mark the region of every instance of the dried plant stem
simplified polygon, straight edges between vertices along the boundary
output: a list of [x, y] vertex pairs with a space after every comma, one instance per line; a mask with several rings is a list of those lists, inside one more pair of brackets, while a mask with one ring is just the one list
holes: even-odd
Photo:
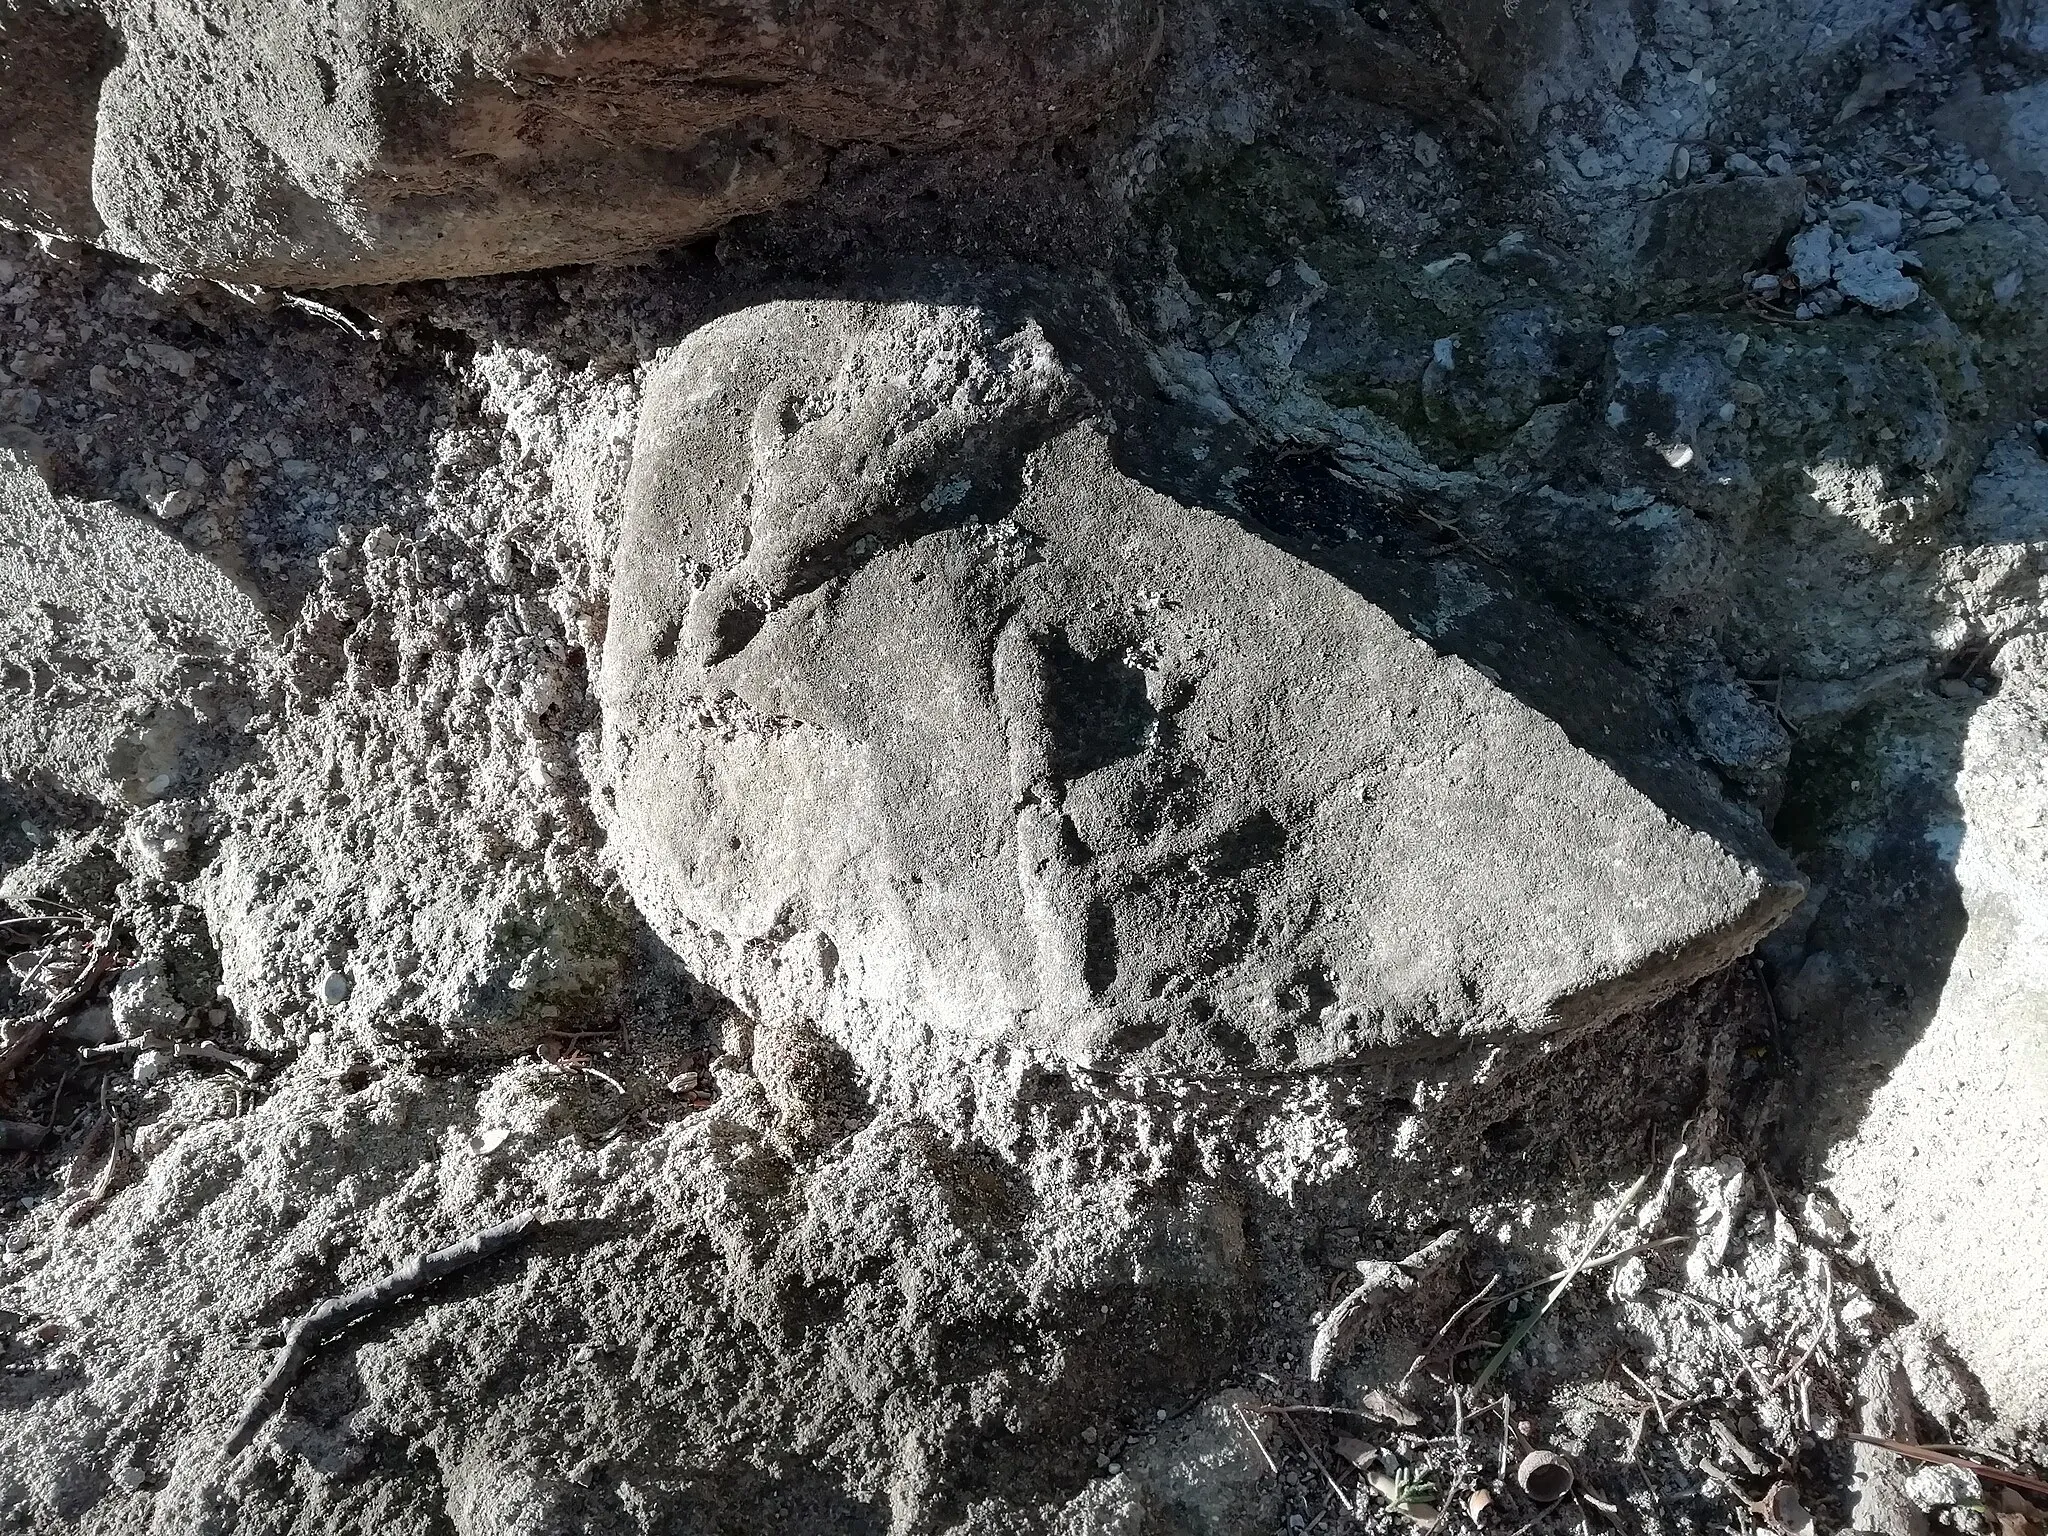
[[529, 1210], [507, 1221], [481, 1231], [449, 1247], [415, 1257], [383, 1279], [318, 1304], [294, 1323], [271, 1370], [249, 1399], [241, 1417], [225, 1445], [224, 1456], [232, 1458], [248, 1445], [259, 1429], [276, 1412], [312, 1353], [325, 1341], [364, 1318], [421, 1289], [507, 1249], [532, 1234], [540, 1224], [538, 1212]]
[[2041, 1496], [2048, 1496], [2048, 1482], [1973, 1460], [1938, 1451], [1930, 1447], [1881, 1437], [1843, 1431], [1841, 1438], [1881, 1448], [1910, 1459], [1932, 1464], [1952, 1466], [1971, 1472], [1984, 1480]]
[[1492, 1356], [1470, 1386], [1476, 1394], [1508, 1360], [1592, 1259], [1594, 1252], [1647, 1183], [1648, 1173], [1640, 1176], [1616, 1201], [1612, 1210], [1598, 1225], [1581, 1249], [1578, 1257], [1557, 1279], [1556, 1283], [1538, 1307], [1518, 1325], [1498, 1351]]
[[23, 1024], [21, 1033], [0, 1048], [0, 1084], [4, 1084], [34, 1056], [51, 1030], [83, 1002], [111, 966], [114, 954], [111, 929], [102, 929], [95, 937], [91, 955], [79, 976], [61, 993]]

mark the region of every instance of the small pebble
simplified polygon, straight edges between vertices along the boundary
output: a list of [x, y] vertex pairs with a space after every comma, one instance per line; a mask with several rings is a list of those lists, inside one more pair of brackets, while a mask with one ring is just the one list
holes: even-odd
[[150, 1474], [146, 1468], [130, 1463], [115, 1470], [112, 1475], [114, 1481], [123, 1489], [130, 1492], [140, 1491], [150, 1482]]
[[1976, 177], [1969, 189], [1972, 195], [1981, 201], [1989, 201], [1995, 199], [2003, 189], [2002, 184], [1998, 177], [1987, 173]]
[[321, 1001], [331, 1006], [337, 1006], [347, 1002], [352, 992], [352, 979], [344, 970], [332, 969], [325, 973], [320, 980], [318, 994]]
[[1729, 154], [1725, 159], [1724, 164], [1727, 170], [1738, 176], [1754, 177], [1763, 175], [1763, 168], [1753, 159], [1747, 155], [1738, 152]]
[[1900, 199], [1907, 209], [1917, 214], [1927, 208], [1932, 199], [1933, 194], [1924, 184], [1909, 180], [1902, 185], [1900, 191]]
[[1605, 161], [1597, 149], [1589, 147], [1577, 156], [1576, 167], [1580, 176], [1588, 180], [1597, 180], [1606, 173]]

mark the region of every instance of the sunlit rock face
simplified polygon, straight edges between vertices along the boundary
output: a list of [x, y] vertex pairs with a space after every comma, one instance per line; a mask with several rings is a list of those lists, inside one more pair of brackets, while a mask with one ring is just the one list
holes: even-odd
[[1024, 1044], [1093, 1068], [1166, 1073], [1305, 1067], [1617, 1013], [1738, 954], [1795, 898], [1790, 882], [1672, 818], [1480, 671], [1434, 650], [1345, 582], [1230, 518], [1164, 496], [1119, 470], [1112, 437], [1039, 329], [971, 307], [781, 303], [734, 314], [698, 332], [670, 358], [645, 396], [602, 674], [614, 847], [641, 908], [698, 972], [760, 1018], [814, 1018], [869, 1057], [924, 1042]]

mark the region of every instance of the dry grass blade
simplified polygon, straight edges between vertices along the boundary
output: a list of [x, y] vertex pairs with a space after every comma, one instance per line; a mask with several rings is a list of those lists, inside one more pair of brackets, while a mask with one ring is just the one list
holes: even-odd
[[1244, 1430], [1250, 1437], [1270, 1471], [1276, 1478], [1279, 1474], [1279, 1469], [1270, 1452], [1264, 1444], [1263, 1438], [1244, 1411], [1241, 1406], [1233, 1405], [1231, 1409]]
[[1445, 1321], [1422, 1351], [1416, 1355], [1395, 1388], [1397, 1394], [1404, 1388], [1428, 1356], [1447, 1335], [1452, 1327], [1476, 1307], [1483, 1304], [1499, 1281], [1499, 1275], [1490, 1276], [1480, 1291], [1466, 1301]]
[[1292, 1418], [1283, 1418], [1282, 1421], [1294, 1436], [1305, 1454], [1321, 1475], [1329, 1488], [1348, 1515], [1356, 1516], [1356, 1508]]
[[1663, 1248], [1685, 1244], [1696, 1240], [1696, 1234], [1687, 1233], [1629, 1245], [1566, 1270], [1561, 1270], [1517, 1290], [1505, 1293], [1497, 1300], [1501, 1302], [1531, 1293], [1571, 1275], [1590, 1273], [1642, 1254]]
[[1974, 1473], [1982, 1480], [2038, 1495], [2048, 1496], [2048, 1482], [1974, 1460], [1938, 1451], [1926, 1446], [1858, 1433], [1843, 1431], [1840, 1438], [1885, 1449], [1912, 1460], [1955, 1467]]
[[1624, 1211], [1629, 1209], [1648, 1181], [1648, 1173], [1638, 1177], [1617, 1200], [1612, 1210], [1597, 1226], [1582, 1248], [1577, 1259], [1561, 1274], [1542, 1302], [1516, 1328], [1481, 1370], [1470, 1387], [1476, 1393], [1491, 1379], [1527, 1338], [1592, 1259], [1595, 1251], [1615, 1225]]

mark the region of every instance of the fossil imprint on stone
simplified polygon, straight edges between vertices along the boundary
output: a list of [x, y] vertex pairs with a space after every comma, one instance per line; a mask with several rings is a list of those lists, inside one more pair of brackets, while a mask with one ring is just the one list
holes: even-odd
[[614, 846], [635, 899], [686, 962], [758, 1018], [814, 1018], [857, 1052], [1015, 1042], [1096, 1069], [1167, 1073], [1310, 1067], [1463, 1038], [1600, 1018], [1642, 1003], [1743, 951], [1797, 896], [1787, 880], [1667, 814], [1480, 672], [1436, 651], [1338, 579], [1227, 517], [1162, 496], [1117, 468], [1108, 431], [1039, 329], [966, 306], [776, 303], [722, 318], [679, 347], [647, 391], [616, 570], [602, 685]]

